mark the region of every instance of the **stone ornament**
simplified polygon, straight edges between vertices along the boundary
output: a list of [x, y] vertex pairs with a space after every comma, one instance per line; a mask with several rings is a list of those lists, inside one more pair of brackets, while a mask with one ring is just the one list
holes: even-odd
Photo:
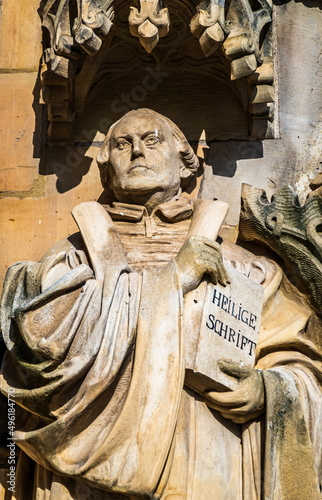
[[47, 0], [40, 8], [44, 38], [44, 49], [41, 67], [41, 80], [43, 88], [42, 98], [48, 107], [48, 118], [50, 123], [48, 131], [49, 139], [55, 142], [65, 142], [70, 138], [71, 128], [75, 113], [72, 102], [73, 87], [72, 83], [76, 75], [77, 64], [83, 51], [93, 57], [100, 49], [103, 41], [109, 33], [114, 15], [112, 0], [80, 0], [76, 2], [76, 12], [72, 0], [60, 0], [56, 2]]
[[[322, 199], [318, 190], [307, 199], [305, 204], [301, 205], [296, 194], [290, 186], [285, 187], [274, 194], [271, 201], [268, 200], [264, 191], [247, 185], [243, 185], [242, 192], [242, 207], [240, 227], [240, 237], [246, 241], [255, 241], [263, 243], [273, 250], [295, 269], [298, 279], [304, 282], [309, 291], [309, 296], [318, 314], [322, 315], [322, 239], [321, 235], [322, 221]], [[316, 187], [317, 183], [312, 183], [312, 187]]]
[[[130, 5], [129, 28], [118, 29], [122, 24], [122, 20], [115, 16], [114, 0], [79, 0], [76, 11], [71, 0], [46, 1], [40, 9], [44, 36], [44, 49], [41, 68], [42, 96], [43, 101], [48, 107], [49, 128], [48, 133], [49, 143], [64, 144], [70, 140], [72, 123], [76, 113], [82, 111], [88, 93], [103, 62], [107, 50], [117, 43], [117, 37], [138, 38], [144, 49], [150, 54], [157, 46], [163, 60], [167, 60], [168, 47], [159, 42], [160, 38], [165, 39], [171, 27], [171, 8], [166, 8], [157, 0], [141, 0], [138, 8]], [[254, 8], [249, 1], [239, 0], [226, 5], [225, 0], [208, 0], [196, 7], [184, 4], [176, 6], [176, 13], [183, 9], [187, 11], [180, 21], [188, 24], [187, 15], [191, 19], [190, 26], [192, 35], [198, 38], [205, 57], [208, 57], [220, 48], [230, 64], [230, 79], [237, 82], [236, 90], [245, 108], [249, 110], [251, 121], [250, 139], [273, 138], [274, 103], [275, 99], [272, 44], [272, 5], [265, 0], [260, 1], [260, 8]], [[172, 50], [178, 51], [178, 45], [172, 33]], [[177, 23], [176, 14], [172, 12], [172, 23]], [[136, 57], [140, 57], [135, 46], [135, 39], [133, 49]], [[191, 9], [197, 11], [191, 18]]]
[[140, 10], [132, 6], [130, 7], [129, 24], [131, 34], [139, 38], [141, 44], [149, 54], [158, 43], [160, 37], [164, 37], [169, 32], [170, 20], [167, 8], [160, 8], [160, 4], [159, 0], [140, 0]]
[[[39, 262], [20, 261], [7, 271], [1, 306], [1, 328], [6, 348], [1, 367], [1, 391], [6, 397], [14, 391], [16, 407], [14, 441], [20, 450], [16, 479], [16, 498], [27, 500], [42, 498], [45, 492], [52, 500], [107, 499], [212, 499], [215, 491], [219, 498], [244, 500], [261, 498], [293, 500], [318, 499], [321, 464], [321, 345], [319, 338], [321, 319], [295, 286], [289, 283], [278, 263], [216, 237], [229, 207], [218, 200], [192, 200], [181, 195], [198, 170], [198, 159], [180, 129], [165, 117], [146, 108], [128, 113], [110, 128], [98, 157], [103, 188], [114, 196], [114, 202], [105, 206], [93, 201], [80, 203], [71, 211], [80, 231], [55, 244]], [[263, 301], [251, 311], [243, 297], [237, 319], [252, 329], [257, 314], [261, 319], [253, 366], [235, 360], [236, 348], [246, 347], [246, 339], [224, 339], [224, 328], [208, 328], [208, 335], [220, 335], [227, 343], [217, 368], [233, 382], [232, 390], [217, 391], [213, 385], [199, 384], [187, 367], [196, 354], [211, 361], [212, 351], [198, 348], [207, 338], [198, 339], [203, 320], [208, 282], [230, 291], [229, 267], [244, 275], [243, 279], [263, 291]], [[220, 307], [231, 312], [226, 299], [220, 301]], [[32, 481], [30, 498], [24, 487]]]
[[200, 9], [191, 21], [190, 28], [193, 35], [198, 38], [202, 49], [205, 55], [208, 56], [217, 50], [224, 40], [225, 38], [225, 32], [228, 33], [228, 30], [225, 24], [224, 2], [216, 2], [216, 0], [209, 1], [208, 10]]
[[201, 4], [197, 9], [197, 13], [193, 18], [190, 25], [192, 34], [198, 38], [202, 49], [207, 57], [222, 45], [225, 56], [231, 60], [231, 79], [233, 80], [250, 75], [263, 63], [264, 47], [260, 38], [262, 31], [272, 20], [272, 7], [271, 3], [264, 0], [259, 2], [260, 8], [255, 10], [249, 1], [239, 0], [231, 6], [224, 0], [208, 0], [208, 2]]
[[273, 61], [270, 34], [262, 35], [272, 23], [272, 4], [265, 0], [259, 3], [261, 8], [255, 10], [249, 1], [239, 1], [227, 6], [225, 0], [209, 0], [206, 4], [206, 10], [204, 2], [197, 9], [197, 13], [191, 21], [190, 28], [193, 35], [198, 38], [206, 58], [221, 47], [225, 55], [231, 62], [231, 80], [237, 80], [248, 76], [249, 90], [250, 114], [252, 118], [251, 139], [263, 138], [267, 139], [275, 137], [271, 123], [274, 118], [274, 105], [275, 97], [273, 84], [274, 82]]
[[55, 1], [46, 1], [41, 11], [43, 28], [47, 30], [50, 38], [50, 47], [44, 50], [44, 55], [45, 61], [53, 73], [64, 78], [70, 78], [76, 70], [76, 65], [74, 61], [78, 59], [80, 55], [81, 49], [91, 55], [95, 54], [101, 47], [102, 41], [109, 33], [114, 15], [111, 0], [103, 0], [96, 2], [89, 0], [80, 0], [77, 4], [77, 9], [76, 16], [71, 4], [70, 0], [61, 0], [58, 8], [54, 8]]
[[251, 139], [262, 138], [274, 138], [273, 126], [274, 116], [274, 103], [275, 99], [274, 80], [274, 68], [272, 58], [268, 57], [264, 57], [263, 64], [256, 69], [252, 74], [247, 77], [249, 88], [250, 112], [252, 119]]

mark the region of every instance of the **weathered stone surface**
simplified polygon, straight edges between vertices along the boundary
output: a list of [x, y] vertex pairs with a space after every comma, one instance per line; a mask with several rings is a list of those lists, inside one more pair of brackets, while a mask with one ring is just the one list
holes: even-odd
[[237, 389], [238, 385], [237, 380], [225, 374], [220, 368], [221, 361], [238, 364], [241, 368], [252, 369], [255, 363], [255, 353], [260, 325], [263, 301], [263, 287], [230, 266], [225, 265], [231, 283], [225, 286], [208, 284], [206, 294], [199, 335], [195, 348], [193, 359], [187, 359], [186, 366], [189, 371], [189, 375], [186, 379], [187, 383], [200, 392], [215, 390]]
[[[35, 137], [35, 114], [33, 108], [33, 104], [34, 98], [33, 93], [37, 77], [37, 73], [32, 73], [10, 74], [2, 73], [0, 76], [0, 95], [3, 96], [1, 104], [0, 123], [0, 166], [2, 183], [0, 189], [2, 191], [30, 190], [32, 182], [37, 176], [37, 168], [39, 164], [39, 158], [34, 158], [34, 152], [39, 142], [40, 137]], [[27, 167], [20, 171], [19, 167]]]
[[[78, 204], [72, 213], [81, 232], [56, 244], [37, 262], [20, 262], [10, 268], [5, 283], [2, 304], [2, 330], [6, 349], [1, 371], [1, 390], [7, 396], [14, 390], [17, 415], [13, 444], [26, 451], [19, 456], [16, 478], [18, 486], [28, 477], [34, 492], [45, 488], [41, 478], [46, 477], [46, 489], [54, 500], [77, 500], [95, 493], [98, 499], [153, 498], [212, 498], [213, 492], [228, 500], [256, 498], [256, 491], [263, 491], [265, 497], [297, 500], [317, 498], [321, 447], [319, 385], [314, 375], [318, 372], [322, 357], [318, 336], [322, 323], [273, 261], [257, 256], [238, 246], [214, 240], [227, 212], [227, 204], [219, 201], [198, 200], [194, 203], [181, 195], [198, 170], [198, 160], [181, 130], [168, 119], [149, 109], [129, 113], [111, 127], [99, 152], [98, 161], [105, 194], [118, 200], [105, 206], [92, 201]], [[220, 370], [236, 380], [233, 390], [220, 392], [188, 383], [194, 390], [185, 386], [186, 354], [191, 354], [189, 338], [198, 338], [205, 306], [204, 293], [206, 280], [223, 286], [228, 296], [235, 285], [233, 275], [231, 286], [224, 262], [248, 278], [238, 278], [238, 295], [231, 300], [244, 306], [236, 313], [249, 329], [253, 329], [260, 311], [247, 288], [252, 279], [264, 286], [264, 302], [254, 368], [227, 361], [225, 354], [218, 352]], [[49, 179], [50, 197], [27, 201], [39, 204], [37, 216], [41, 222], [41, 203], [50, 203], [50, 214], [67, 203], [68, 192], [55, 196]], [[197, 353], [199, 366], [211, 356], [207, 347]], [[36, 474], [31, 478], [32, 461], [36, 462]], [[236, 345], [245, 346], [244, 337], [237, 338]], [[88, 196], [94, 195], [89, 181]], [[227, 310], [227, 300], [220, 307]], [[75, 196], [79, 188], [70, 191]]]
[[[293, 271], [293, 277], [289, 271], [291, 280], [298, 281], [297, 285], [300, 289], [302, 280], [309, 291], [309, 297], [318, 314], [322, 314], [322, 241], [321, 234], [322, 212], [322, 198], [318, 192], [311, 195], [304, 205], [300, 205], [297, 195], [289, 186], [275, 193], [270, 202], [264, 192], [245, 184], [242, 188], [242, 206], [240, 226], [240, 238], [245, 241], [256, 241], [268, 246], [278, 254]], [[317, 183], [312, 185], [313, 188], [319, 184], [318, 176]]]
[[[1, 225], [0, 224], [1, 263], [0, 274], [2, 283], [8, 267], [17, 261], [27, 259], [38, 261], [45, 252], [57, 241], [75, 232], [76, 226], [70, 214], [73, 207], [82, 200], [88, 197], [93, 200], [97, 200], [103, 192], [99, 182], [99, 173], [95, 161], [89, 169], [87, 157], [85, 161], [87, 175], [83, 177], [83, 182], [65, 192], [57, 193], [57, 185], [58, 179], [55, 175], [41, 176], [37, 189], [28, 192], [7, 193], [7, 197], [0, 199]], [[66, 176], [60, 185], [64, 185], [69, 182], [69, 178], [74, 170], [69, 168], [66, 172]], [[88, 156], [97, 156], [98, 148], [94, 147], [87, 152]], [[56, 160], [62, 172], [65, 163], [59, 162], [60, 156]], [[16, 170], [12, 170], [13, 174], [18, 175]], [[28, 247], [28, 255], [25, 254]]]
[[21, 0], [3, 0], [1, 3], [1, 33], [0, 56], [0, 68], [9, 71], [17, 70], [34, 71], [38, 70], [42, 47], [41, 44], [42, 37], [40, 28], [41, 22], [37, 12], [39, 5], [39, 0], [28, 0], [28, 2]]
[[[306, 195], [321, 196], [321, 178], [309, 183], [321, 170], [321, 20], [320, 0], [274, 2], [273, 39], [274, 59], [270, 58], [251, 75], [231, 81], [229, 62], [218, 49], [223, 41], [218, 24], [202, 27], [199, 34], [209, 57], [203, 57], [199, 44], [186, 29], [196, 12], [194, 3], [168, 2], [170, 30], [149, 55], [128, 31], [129, 3], [118, 3], [118, 14], [109, 36], [116, 44], [117, 50], [100, 41], [110, 28], [110, 22], [81, 27], [75, 40], [90, 54], [99, 49], [97, 56], [82, 54], [78, 63], [57, 53], [52, 67], [65, 75], [84, 66], [74, 81], [74, 94], [69, 84], [47, 86], [43, 99], [50, 104], [49, 118], [70, 120], [76, 110], [72, 141], [67, 147], [48, 148], [43, 141], [39, 167], [40, 143], [39, 113], [37, 109], [38, 91], [35, 87], [41, 44], [39, 1], [3, 0], [0, 7], [1, 21], [0, 65], [2, 157], [0, 163], [1, 260], [0, 281], [11, 264], [26, 259], [37, 262], [54, 243], [77, 230], [70, 213], [74, 206], [86, 200], [109, 203], [100, 186], [95, 158], [109, 126], [127, 111], [139, 107], [150, 107], [172, 118], [185, 133], [200, 157], [205, 157], [206, 172], [201, 184], [200, 197], [227, 201], [231, 208], [221, 235], [235, 242], [237, 236], [242, 182], [266, 190], [268, 198], [287, 183], [294, 185], [303, 204]], [[302, 293], [305, 277], [314, 289], [317, 274], [297, 251], [305, 276], [294, 275], [295, 259], [289, 258], [286, 278], [277, 266], [265, 260], [264, 275], [265, 298], [256, 365], [262, 372], [245, 379], [245, 372], [234, 372], [240, 386], [239, 401], [247, 402], [250, 393], [265, 384], [265, 415], [242, 426], [229, 420], [235, 401], [228, 401], [214, 392], [192, 397], [190, 389], [181, 391], [180, 411], [176, 423], [176, 449], [171, 463], [173, 448], [169, 451], [170, 477], [160, 481], [157, 496], [167, 480], [165, 496], [196, 500], [212, 498], [214, 490], [228, 500], [256, 498], [260, 490], [266, 498], [301, 500], [318, 496], [314, 470], [321, 470], [321, 410], [318, 404], [321, 389], [314, 377], [321, 372], [321, 322]], [[113, 224], [120, 237], [129, 265], [140, 274], [144, 268], [154, 275], [142, 285], [134, 281], [129, 286], [132, 317], [137, 294], [146, 290], [143, 306], [156, 321], [162, 306], [168, 315], [159, 314], [168, 327], [158, 338], [156, 362], [164, 355], [164, 338], [174, 339], [168, 318], [179, 303], [177, 293], [169, 293], [171, 274], [158, 281], [155, 277], [171, 258], [175, 258], [186, 238], [190, 219], [170, 223], [162, 213], [144, 214], [139, 222], [115, 220]], [[93, 408], [90, 404], [91, 411], [69, 427], [81, 436], [71, 455], [69, 447], [66, 468], [51, 481], [52, 464], [38, 465], [22, 452], [19, 459], [16, 498], [22, 500], [32, 496], [32, 473], [45, 480], [34, 489], [39, 495], [53, 487], [58, 500], [75, 494], [77, 499], [93, 496], [92, 487], [66, 474], [71, 459], [96, 448], [102, 441], [102, 435], [86, 437], [83, 425], [86, 419], [92, 423]], [[37, 349], [45, 348], [44, 362], [51, 358], [56, 369], [58, 341], [50, 345], [50, 336], [56, 327], [51, 321], [53, 304], [57, 318], [67, 318], [78, 292], [65, 292], [58, 301], [41, 310], [46, 319], [34, 333], [43, 337]], [[183, 311], [186, 354], [196, 353], [189, 334], [201, 323], [205, 291], [201, 285], [184, 297]], [[69, 267], [83, 248], [57, 245], [50, 255], [55, 259], [64, 250], [68, 256], [40, 273], [44, 287], [73, 269]], [[250, 262], [255, 257], [241, 248], [221, 243], [225, 261], [238, 262], [243, 273], [248, 275]], [[235, 52], [232, 68], [235, 75], [246, 74], [254, 67], [254, 55]], [[318, 222], [309, 231], [314, 243], [301, 233], [301, 239], [318, 262], [321, 228]], [[56, 121], [52, 136], [62, 141], [72, 132], [70, 122]], [[182, 346], [173, 350], [170, 358], [156, 366], [161, 374], [168, 361], [173, 363]], [[80, 335], [80, 363], [91, 344]], [[120, 373], [119, 390], [125, 387], [134, 372]], [[151, 429], [144, 420], [143, 427], [160, 439], [155, 416]], [[107, 428], [98, 403], [97, 411], [99, 432]], [[263, 232], [270, 231], [276, 222], [265, 214]], [[284, 245], [285, 237], [272, 236], [274, 251]], [[92, 370], [103, 375], [108, 363], [103, 358], [101, 366], [94, 365]], [[123, 461], [130, 469], [137, 460], [128, 453]], [[121, 494], [102, 491], [102, 498], [123, 498]], [[57, 50], [74, 51], [72, 45], [61, 43]], [[222, 481], [212, 482], [214, 471], [220, 471]], [[191, 193], [197, 198], [200, 183], [201, 167], [198, 182]], [[124, 210], [118, 206], [111, 209], [119, 218]], [[167, 404], [163, 398], [161, 415], [164, 422]], [[177, 210], [176, 203], [165, 209], [167, 215]], [[270, 135], [279, 139], [248, 141]], [[53, 445], [51, 429], [44, 444]], [[139, 413], [135, 411], [128, 417], [132, 424]], [[212, 0], [202, 5], [219, 5], [223, 2]], [[97, 225], [104, 233], [104, 215]], [[303, 220], [297, 219], [291, 229], [295, 231]], [[64, 425], [57, 429], [58, 440], [63, 435]], [[55, 2], [54, 6], [72, 4], [78, 2]], [[124, 437], [130, 426], [126, 425], [119, 434]], [[84, 232], [96, 229], [90, 221]], [[6, 472], [0, 475], [0, 483], [6, 483]], [[77, 4], [87, 6], [95, 3], [83, 0]], [[178, 211], [190, 210], [186, 201]], [[83, 392], [91, 397], [94, 385]], [[47, 393], [38, 396], [42, 407]], [[78, 352], [73, 346], [68, 361]], [[320, 301], [319, 284], [315, 289], [316, 297]], [[108, 392], [99, 400], [110, 401]], [[103, 238], [96, 244], [105, 250]], [[86, 258], [81, 265], [93, 267]], [[73, 103], [63, 100], [73, 95]], [[72, 21], [63, 28], [71, 30]], [[23, 364], [30, 367], [30, 357]], [[183, 317], [174, 314], [175, 322]], [[76, 464], [77, 475], [83, 475]], [[48, 82], [55, 80], [47, 74]], [[100, 497], [96, 483], [95, 494]]]
[[296, 186], [302, 202], [309, 191], [309, 183], [321, 169], [321, 135], [322, 131], [321, 112], [321, 92], [322, 70], [319, 62], [321, 47], [321, 30], [322, 12], [318, 1], [311, 2], [309, 7], [303, 2], [285, 2], [275, 7], [276, 18], [276, 68], [278, 78], [274, 85], [279, 99], [275, 111], [278, 115], [275, 125], [279, 127], [275, 132], [277, 139], [251, 142], [247, 141], [230, 142], [229, 147], [223, 142], [209, 143], [210, 149], [206, 162], [209, 166], [206, 171], [201, 196], [207, 198], [212, 196], [230, 203], [230, 211], [226, 222], [231, 226], [238, 224], [240, 205], [240, 187], [243, 182], [265, 190], [268, 197], [288, 183]]
[[27, 191], [31, 189], [33, 182], [36, 178], [38, 174], [38, 170], [37, 166], [31, 167], [18, 166], [19, 170], [17, 168], [13, 167], [4, 168], [0, 169], [0, 188], [2, 192], [6, 192]]

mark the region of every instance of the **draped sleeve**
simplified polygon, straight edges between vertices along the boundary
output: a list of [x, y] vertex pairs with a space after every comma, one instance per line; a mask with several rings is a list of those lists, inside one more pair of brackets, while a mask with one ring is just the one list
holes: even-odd
[[[10, 268], [6, 278], [2, 302], [2, 329], [7, 348], [1, 368], [1, 390], [6, 395], [14, 389], [19, 417], [14, 437], [15, 443], [31, 458], [46, 469], [58, 474], [76, 478], [103, 490], [129, 494], [159, 497], [161, 492], [159, 487], [171, 450], [184, 377], [184, 354], [182, 345], [182, 294], [175, 264], [171, 262], [158, 277], [148, 271], [142, 276], [129, 269], [117, 234], [111, 221], [104, 219], [108, 214], [97, 204], [83, 204], [76, 215], [89, 256], [76, 249], [51, 253], [42, 263], [22, 262]], [[96, 241], [97, 235], [88, 215], [91, 210], [100, 221], [100, 241]]]
[[[261, 326], [256, 353], [256, 368], [261, 370], [264, 382], [266, 403], [264, 419], [261, 424], [255, 421], [244, 425], [243, 444], [246, 497], [252, 500], [261, 498], [261, 492], [270, 500], [301, 500], [305, 498], [309, 500], [316, 500], [320, 498], [320, 487], [322, 476], [322, 440], [321, 436], [322, 408], [322, 355], [321, 340], [322, 322], [312, 310], [305, 299], [288, 280], [280, 268], [273, 261], [261, 260], [265, 267], [264, 294], [264, 303]], [[250, 464], [259, 462], [261, 453], [263, 461], [262, 466], [265, 472], [257, 477], [257, 485], [250, 487], [248, 478], [257, 476], [250, 473]], [[261, 432], [259, 428], [262, 424], [262, 453], [258, 452], [256, 443]]]

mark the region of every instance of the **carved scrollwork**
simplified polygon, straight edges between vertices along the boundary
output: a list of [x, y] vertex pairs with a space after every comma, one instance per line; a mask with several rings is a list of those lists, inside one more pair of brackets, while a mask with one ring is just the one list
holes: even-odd
[[[42, 5], [40, 14], [41, 14], [45, 48], [43, 53], [42, 68], [43, 100], [48, 106], [48, 117], [50, 122], [49, 133], [50, 138], [55, 142], [65, 141], [69, 137], [70, 125], [74, 117], [74, 112], [72, 108], [71, 82], [75, 77], [78, 65], [83, 53], [92, 55], [97, 53], [101, 47], [102, 41], [107, 35], [111, 28], [114, 15], [112, 4], [112, 0], [46, 0]], [[55, 126], [56, 122], [60, 126]]]
[[102, 39], [106, 37], [111, 27], [114, 14], [112, 7], [112, 0], [78, 0], [74, 2], [70, 0], [47, 0], [42, 9], [41, 15], [43, 29], [48, 31], [49, 39], [48, 47], [44, 51], [45, 62], [54, 73], [60, 76], [67, 78], [73, 77], [76, 67], [75, 61], [80, 57], [81, 49], [90, 54], [95, 54], [100, 48], [102, 43]]
[[262, 64], [264, 56], [265, 28], [272, 22], [272, 6], [270, 2], [266, 0], [259, 0], [256, 6], [252, 8], [253, 3], [248, 0], [237, 0], [234, 2], [226, 2], [226, 0], [209, 0], [205, 9], [204, 2], [197, 8], [197, 14], [192, 18], [190, 27], [192, 34], [198, 38], [202, 49], [207, 57], [221, 45], [227, 58], [231, 60], [231, 80], [247, 76], [254, 72], [258, 66]]
[[225, 39], [225, 33], [229, 34], [229, 29], [226, 25], [225, 18], [225, 12], [224, 10], [225, 4], [224, 0], [210, 0], [206, 11], [205, 9], [199, 8], [196, 15], [191, 19], [190, 28], [193, 35], [198, 38], [202, 49], [205, 55], [208, 56], [215, 52]]
[[318, 313], [321, 315], [322, 305], [322, 197], [313, 192], [304, 205], [300, 205], [298, 198], [290, 186], [285, 187], [273, 195], [272, 200], [268, 200], [264, 191], [247, 185], [243, 185], [242, 194], [242, 207], [240, 225], [240, 240], [260, 242], [268, 246], [286, 262], [287, 267], [294, 269], [290, 280], [295, 282], [297, 276], [305, 284]]
[[140, 0], [140, 10], [132, 6], [130, 7], [129, 24], [131, 35], [138, 37], [141, 44], [149, 54], [157, 44], [160, 37], [164, 37], [169, 31], [170, 22], [168, 10], [167, 8], [161, 8], [160, 4], [160, 0]]
[[[40, 9], [44, 34], [44, 49], [41, 74], [43, 90], [43, 102], [48, 105], [49, 131], [50, 142], [65, 143], [69, 141], [74, 114], [81, 110], [92, 83], [109, 50], [121, 40], [127, 40], [132, 56], [137, 56], [137, 42], [133, 37], [138, 37], [148, 56], [151, 52], [154, 60], [167, 67], [176, 54], [186, 53], [188, 64], [194, 63], [188, 51], [182, 50], [182, 43], [194, 54], [196, 45], [191, 33], [199, 39], [202, 48], [207, 57], [201, 64], [215, 70], [223, 61], [225, 68], [225, 82], [229, 76], [229, 67], [226, 68], [225, 59], [230, 63], [230, 80], [245, 109], [249, 111], [251, 128], [250, 139], [264, 139], [273, 137], [274, 101], [274, 80], [271, 35], [271, 6], [268, 0], [206, 0], [196, 8], [194, 2], [175, 0], [166, 8], [162, 6], [162, 0], [140, 0], [138, 9], [130, 6], [131, 0], [119, 0], [117, 4], [117, 15], [114, 23], [114, 7], [116, 0], [44, 0]], [[216, 57], [216, 68], [213, 67], [212, 57]], [[177, 34], [181, 36], [180, 45], [176, 38]], [[220, 45], [222, 50], [214, 54]], [[153, 50], [159, 42], [158, 49]], [[182, 39], [181, 32], [186, 34]]]

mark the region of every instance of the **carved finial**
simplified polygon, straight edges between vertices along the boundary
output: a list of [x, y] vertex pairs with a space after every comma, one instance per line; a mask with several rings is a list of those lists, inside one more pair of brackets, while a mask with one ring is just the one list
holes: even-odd
[[160, 9], [160, 5], [158, 0], [140, 0], [140, 11], [134, 7], [130, 7], [129, 24], [131, 34], [139, 38], [141, 44], [149, 54], [158, 43], [160, 37], [164, 37], [168, 33], [170, 24], [169, 16], [167, 8]]
[[64, 143], [70, 139], [71, 123], [75, 114], [72, 108], [73, 97], [70, 90], [74, 87], [70, 84], [76, 75], [77, 64], [83, 50], [90, 55], [94, 55], [100, 50], [102, 42], [109, 32], [114, 18], [113, 0], [79, 0], [75, 2], [71, 0], [44, 0], [40, 8], [40, 14], [42, 18], [42, 27], [46, 33], [41, 72], [43, 91], [43, 100], [48, 106], [48, 116], [50, 123], [48, 133], [50, 141]]
[[193, 35], [198, 38], [202, 49], [207, 57], [217, 50], [221, 44], [225, 55], [231, 62], [231, 79], [234, 80], [251, 75], [263, 62], [264, 52], [261, 34], [264, 27], [272, 21], [272, 9], [269, 3], [264, 0], [258, 2], [259, 9], [253, 6], [251, 0], [236, 0], [233, 2], [226, 2], [226, 0], [204, 0], [197, 8], [197, 12], [191, 21], [190, 28]]
[[199, 9], [196, 15], [191, 19], [190, 28], [193, 35], [198, 38], [202, 49], [204, 53], [207, 57], [216, 51], [219, 46], [221, 45], [225, 38], [224, 26], [225, 24], [224, 0], [210, 0], [208, 10]]

